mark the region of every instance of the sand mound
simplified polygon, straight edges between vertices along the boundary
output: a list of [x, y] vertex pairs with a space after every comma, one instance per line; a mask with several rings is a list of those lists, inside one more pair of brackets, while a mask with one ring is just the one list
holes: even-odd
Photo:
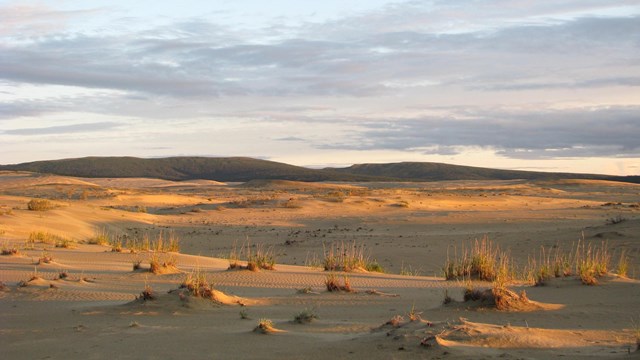
[[71, 177], [51, 175], [45, 175], [34, 173], [22, 173], [24, 172], [17, 173], [3, 172], [0, 178], [0, 189], [20, 188], [41, 186], [50, 185], [71, 185], [82, 186], [97, 187], [98, 185], [90, 181], [86, 181], [82, 179]]
[[[518, 293], [506, 288], [495, 288], [480, 290], [476, 289], [472, 290], [466, 290], [464, 296], [464, 303], [454, 303], [454, 305], [463, 306], [467, 308], [487, 308], [510, 312], [526, 312], [544, 310], [556, 310], [563, 307], [562, 305], [552, 304], [546, 304], [530, 300], [524, 290]], [[451, 306], [449, 304], [444, 306]]]
[[137, 308], [141, 307], [154, 309], [155, 311], [172, 312], [182, 309], [204, 310], [221, 306], [243, 306], [249, 303], [254, 303], [256, 302], [236, 296], [226, 294], [221, 291], [213, 289], [207, 289], [206, 293], [198, 296], [193, 295], [189, 289], [185, 288], [174, 289], [166, 293], [159, 293], [147, 288], [135, 300], [120, 306], [127, 308]]

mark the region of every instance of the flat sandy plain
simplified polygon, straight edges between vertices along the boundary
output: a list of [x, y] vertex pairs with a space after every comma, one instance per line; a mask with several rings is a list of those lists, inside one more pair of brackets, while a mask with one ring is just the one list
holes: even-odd
[[[307, 359], [453, 359], [640, 358], [635, 349], [640, 326], [640, 265], [640, 185], [610, 182], [569, 180], [549, 182], [503, 181], [465, 181], [422, 183], [363, 183], [343, 184], [254, 181], [243, 184], [226, 184], [209, 181], [172, 182], [154, 179], [84, 179], [26, 173], [5, 172], [0, 174], [0, 244], [4, 249], [17, 248], [19, 254], [0, 256], [0, 280], [7, 286], [0, 293], [0, 357], [4, 359]], [[444, 280], [442, 270], [447, 254], [486, 236], [520, 264], [538, 256], [541, 247], [570, 249], [579, 241], [598, 245], [605, 240], [612, 257], [610, 272], [595, 286], [582, 285], [576, 277], [553, 278], [544, 286], [512, 283], [513, 290], [525, 289], [530, 299], [543, 304], [541, 311], [500, 311], [462, 302], [464, 282]], [[172, 254], [177, 260], [177, 271], [157, 276], [147, 271], [150, 252], [112, 252], [112, 247], [88, 244], [98, 229], [130, 239], [170, 232], [180, 239], [180, 253]], [[354, 242], [365, 247], [367, 254], [384, 268], [385, 273], [355, 272], [348, 275], [355, 293], [326, 292], [326, 272], [316, 266], [331, 243]], [[228, 270], [230, 250], [250, 242], [273, 250], [278, 259], [274, 271]], [[225, 295], [217, 302], [168, 294], [197, 268]], [[31, 233], [41, 231], [72, 242], [70, 249], [45, 243], [25, 244]], [[48, 198], [55, 207], [46, 211], [29, 211], [26, 206], [32, 198]], [[622, 249], [629, 258], [628, 277], [617, 276], [615, 266]], [[266, 335], [252, 331], [261, 319], [270, 319], [278, 332]], [[307, 309], [319, 317], [309, 324], [294, 323], [294, 316]], [[135, 299], [149, 285], [158, 298], [149, 302]], [[52, 258], [50, 263], [36, 264], [44, 254]], [[475, 288], [491, 287], [491, 283], [475, 281]], [[443, 306], [445, 292], [456, 301]], [[142, 270], [132, 271], [135, 260], [141, 260]], [[411, 309], [420, 319], [410, 321]], [[397, 315], [397, 324], [386, 324]], [[69, 277], [56, 279], [62, 271]]]

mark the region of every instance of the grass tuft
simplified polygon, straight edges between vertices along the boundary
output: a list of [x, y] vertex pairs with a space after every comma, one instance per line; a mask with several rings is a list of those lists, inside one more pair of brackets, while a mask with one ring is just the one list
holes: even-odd
[[27, 205], [27, 209], [31, 211], [46, 211], [55, 208], [55, 205], [50, 201], [46, 199], [33, 199], [29, 201]]
[[263, 318], [259, 320], [258, 324], [255, 329], [254, 327], [254, 332], [257, 332], [263, 334], [268, 334], [272, 333], [276, 331], [273, 325], [273, 322], [269, 319]]
[[328, 292], [353, 292], [350, 282], [349, 276], [343, 276], [343, 281], [341, 284], [338, 278], [335, 274], [328, 274], [325, 280], [325, 284]]
[[303, 324], [310, 323], [318, 318], [317, 314], [316, 314], [314, 309], [304, 309], [304, 310], [300, 312], [294, 316], [294, 322], [301, 324]]

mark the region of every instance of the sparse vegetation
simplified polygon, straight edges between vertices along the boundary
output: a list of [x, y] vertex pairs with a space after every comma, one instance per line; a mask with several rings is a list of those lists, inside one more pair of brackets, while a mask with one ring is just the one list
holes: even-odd
[[93, 237], [90, 238], [86, 241], [90, 244], [101, 245], [106, 245], [110, 244], [111, 240], [110, 234], [107, 232], [105, 228], [96, 228], [95, 230], [94, 228], [94, 233]]
[[[227, 268], [231, 270], [236, 269], [247, 269], [251, 271], [268, 270], [275, 270], [275, 266], [276, 262], [274, 253], [273, 252], [273, 248], [265, 249], [263, 244], [256, 245], [254, 250], [249, 240], [241, 248], [239, 252], [235, 243], [228, 258], [229, 262], [229, 267]], [[246, 255], [246, 265], [242, 265], [241, 260], [242, 255]]]
[[18, 248], [14, 246], [8, 246], [6, 242], [5, 242], [2, 247], [0, 251], [0, 254], [3, 255], [8, 256], [19, 255], [19, 253], [20, 253]]
[[213, 283], [208, 281], [205, 273], [198, 268], [195, 269], [195, 270], [187, 274], [180, 287], [186, 289], [191, 296], [204, 298], [209, 299], [213, 299]]
[[443, 304], [446, 305], [453, 302], [453, 298], [451, 298], [448, 292], [448, 289], [445, 289], [444, 291]]
[[[530, 257], [527, 265], [519, 269], [507, 253], [501, 251], [486, 238], [480, 241], [476, 240], [470, 253], [464, 249], [461, 257], [455, 255], [453, 261], [449, 256], [443, 269], [446, 280], [461, 279], [472, 279], [495, 282], [504, 285], [513, 280], [518, 279], [527, 281], [538, 286], [543, 285], [551, 278], [565, 277], [575, 275], [586, 285], [596, 285], [599, 278], [608, 273], [611, 257], [606, 243], [596, 246], [581, 239], [571, 251], [566, 253], [558, 245], [551, 248], [542, 247], [538, 257]], [[625, 271], [625, 259], [623, 254], [619, 263], [623, 265], [620, 270]]]
[[415, 304], [413, 304], [408, 314], [409, 320], [413, 322], [421, 320], [421, 312], [416, 312], [415, 308]]
[[476, 240], [470, 252], [463, 247], [461, 257], [459, 257], [455, 248], [453, 260], [447, 254], [447, 260], [443, 269], [446, 280], [466, 279], [475, 279], [487, 281], [494, 281], [499, 274], [505, 275], [511, 272], [510, 265], [510, 258], [507, 253], [500, 251], [499, 247], [492, 242], [489, 238], [485, 236], [480, 240]]
[[629, 265], [629, 261], [625, 250], [622, 250], [618, 261], [617, 270], [617, 274], [622, 277], [627, 277], [627, 274]]
[[46, 199], [33, 199], [28, 202], [27, 206], [28, 210], [33, 211], [46, 211], [55, 208], [55, 205], [50, 201]]
[[410, 264], [408, 267], [405, 267], [405, 265], [403, 261], [401, 264], [400, 275], [407, 276], [420, 276], [421, 271], [418, 269], [413, 269]]
[[294, 322], [301, 324], [310, 323], [318, 318], [317, 314], [316, 314], [314, 309], [305, 309], [300, 312], [294, 316]]
[[389, 320], [385, 323], [385, 325], [389, 325], [394, 328], [397, 328], [402, 326], [405, 320], [403, 316], [399, 315], [395, 315]]
[[241, 319], [246, 320], [250, 319], [250, 318], [246, 309], [241, 309], [239, 313]]
[[149, 301], [156, 300], [156, 296], [151, 286], [145, 284], [144, 290], [143, 290], [138, 298], [139, 299], [145, 301]]
[[64, 247], [62, 246], [56, 246], [59, 244], [63, 245], [65, 243], [70, 243], [70, 240], [60, 236], [44, 231], [32, 231], [29, 236], [26, 243], [30, 245], [31, 249], [35, 243], [42, 243], [50, 245], [53, 245], [57, 247]]
[[48, 264], [53, 262], [53, 257], [49, 254], [45, 252], [43, 252], [40, 257], [37, 263], [38, 265], [43, 264]]
[[607, 225], [614, 225], [619, 224], [628, 220], [620, 215], [617, 215], [617, 216], [607, 219], [606, 222]]
[[344, 275], [342, 283], [341, 284], [338, 278], [335, 274], [330, 274], [326, 276], [325, 283], [328, 292], [342, 292], [340, 291], [348, 292], [353, 292], [350, 282], [349, 276]]
[[577, 273], [583, 284], [588, 285], [596, 285], [598, 282], [597, 278], [601, 277], [607, 273], [610, 261], [610, 257], [606, 243], [602, 242], [600, 247], [596, 247], [589, 243], [579, 242], [576, 251], [576, 259]]
[[254, 332], [256, 332], [264, 334], [268, 334], [272, 333], [276, 331], [273, 325], [273, 322], [269, 319], [263, 318], [259, 320], [258, 324], [255, 329], [254, 327]]
[[132, 262], [133, 271], [137, 271], [141, 269], [141, 266], [142, 260], [138, 258], [135, 258]]
[[382, 267], [375, 261], [371, 261], [369, 257], [365, 255], [365, 249], [364, 244], [359, 245], [354, 241], [349, 244], [344, 242], [338, 243], [334, 243], [327, 249], [323, 244], [324, 256], [323, 267], [325, 271], [343, 271], [347, 272], [356, 271], [376, 271], [383, 272]]
[[154, 251], [150, 254], [149, 259], [150, 271], [154, 274], [162, 274], [177, 271], [176, 264], [177, 266], [177, 257], [173, 254], [167, 254]]

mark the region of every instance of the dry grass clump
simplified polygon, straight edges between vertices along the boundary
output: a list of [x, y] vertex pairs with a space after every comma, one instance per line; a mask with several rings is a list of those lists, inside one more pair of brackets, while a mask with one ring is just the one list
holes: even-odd
[[354, 271], [365, 271], [384, 272], [383, 268], [374, 260], [372, 261], [369, 256], [365, 256], [365, 248], [364, 244], [359, 245], [354, 241], [350, 243], [341, 242], [339, 243], [333, 243], [329, 248], [323, 247], [324, 256], [323, 267], [325, 271], [343, 271], [347, 272]]
[[576, 251], [576, 260], [577, 274], [584, 285], [596, 285], [598, 282], [598, 278], [607, 274], [611, 258], [606, 243], [602, 241], [600, 247], [594, 246], [590, 243], [582, 243], [582, 246], [579, 241]]
[[186, 289], [191, 296], [204, 298], [208, 299], [212, 299], [214, 297], [213, 290], [213, 283], [208, 281], [205, 274], [198, 267], [192, 272], [187, 274], [183, 282], [180, 286], [181, 289]]
[[49, 254], [45, 252], [43, 252], [38, 260], [37, 264], [39, 265], [42, 264], [48, 264], [53, 262], [53, 257]]
[[155, 251], [150, 254], [149, 258], [150, 270], [153, 274], [163, 274], [177, 271], [177, 257], [172, 254], [159, 253]]
[[622, 215], [617, 215], [617, 216], [610, 218], [606, 220], [606, 225], [615, 225], [626, 221], [627, 219], [621, 216]]
[[86, 242], [90, 244], [101, 245], [107, 245], [111, 243], [111, 237], [109, 233], [107, 232], [105, 228], [95, 228], [93, 237], [89, 238]]
[[27, 247], [33, 248], [35, 243], [42, 243], [51, 245], [55, 245], [57, 247], [65, 247], [57, 245], [66, 242], [70, 242], [70, 240], [58, 235], [53, 234], [45, 231], [32, 231], [29, 235], [27, 242]]
[[157, 298], [153, 290], [150, 285], [145, 285], [144, 289], [138, 297], [139, 300], [146, 301], [151, 301], [156, 299]]
[[[477, 239], [470, 251], [464, 250], [459, 258], [456, 251], [453, 260], [448, 256], [443, 269], [446, 280], [473, 279], [493, 282], [497, 281], [503, 285], [514, 279], [520, 279], [536, 285], [544, 285], [546, 281], [552, 278], [566, 277], [576, 275], [584, 284], [591, 285], [597, 284], [599, 278], [607, 274], [609, 270], [611, 259], [607, 244], [603, 242], [598, 246], [584, 240], [584, 236], [571, 248], [570, 252], [565, 252], [559, 245], [549, 248], [541, 247], [538, 257], [530, 257], [526, 266], [520, 267], [513, 263], [508, 253], [503, 252], [486, 237], [479, 241]], [[618, 264], [618, 274], [626, 274], [628, 267], [628, 261], [623, 251]]]
[[14, 246], [10, 247], [5, 243], [0, 250], [0, 254], [6, 256], [8, 256], [19, 255], [20, 253], [18, 248]]
[[447, 254], [447, 259], [443, 269], [446, 280], [471, 279], [475, 279], [487, 281], [494, 281], [499, 273], [508, 272], [511, 266], [508, 254], [500, 251], [499, 247], [492, 242], [489, 238], [485, 236], [480, 240], [475, 240], [474, 244], [470, 251], [463, 248], [461, 257], [459, 258], [454, 248], [454, 258], [452, 259]]
[[304, 309], [304, 310], [300, 312], [294, 316], [294, 322], [301, 324], [302, 324], [310, 323], [319, 318], [318, 317], [316, 313], [314, 309]]
[[278, 331], [274, 328], [273, 323], [270, 319], [263, 318], [261, 319], [260, 319], [258, 324], [254, 329], [253, 331], [258, 333], [265, 334], [270, 334]]
[[[264, 248], [263, 244], [256, 245], [254, 250], [249, 240], [238, 250], [235, 243], [229, 255], [229, 270], [236, 269], [247, 269], [251, 271], [268, 270], [275, 270], [275, 266], [276, 262], [274, 253], [272, 247], [267, 249]], [[246, 255], [246, 265], [242, 265], [241, 260], [242, 255]]]
[[506, 285], [498, 281], [493, 283], [492, 287], [487, 289], [478, 289], [468, 286], [464, 291], [463, 302], [477, 302], [484, 306], [494, 308], [500, 311], [529, 311], [539, 309], [539, 306], [531, 302], [528, 298], [525, 291], [523, 289], [519, 294], [509, 289]]
[[573, 265], [575, 262], [575, 252], [571, 251], [567, 254], [557, 245], [548, 249], [542, 245], [538, 258], [529, 258], [529, 262], [523, 271], [524, 277], [527, 281], [537, 286], [545, 285], [546, 281], [552, 278], [566, 277], [571, 276], [574, 272]]
[[168, 252], [179, 252], [180, 248], [180, 238], [176, 235], [174, 231], [160, 231], [154, 240], [147, 233], [143, 234], [141, 238], [134, 236], [115, 234], [110, 233], [103, 228], [97, 228], [94, 232], [94, 236], [88, 240], [88, 244], [110, 245], [113, 252], [123, 252], [126, 248], [131, 253], [135, 253], [141, 251]]
[[354, 291], [351, 286], [349, 276], [343, 276], [343, 281], [341, 284], [338, 278], [335, 274], [328, 274], [325, 280], [325, 284], [328, 292], [352, 292]]
[[629, 264], [628, 258], [627, 258], [625, 249], [624, 251], [623, 249], [620, 254], [620, 255], [617, 267], [617, 274], [622, 277], [627, 277], [627, 275]]
[[27, 209], [31, 211], [46, 211], [55, 208], [55, 205], [50, 201], [46, 199], [33, 199], [29, 201], [27, 205]]
[[133, 271], [137, 271], [141, 269], [142, 268], [141, 263], [142, 265], [142, 260], [138, 258], [134, 258], [136, 259], [132, 260], [132, 265]]

